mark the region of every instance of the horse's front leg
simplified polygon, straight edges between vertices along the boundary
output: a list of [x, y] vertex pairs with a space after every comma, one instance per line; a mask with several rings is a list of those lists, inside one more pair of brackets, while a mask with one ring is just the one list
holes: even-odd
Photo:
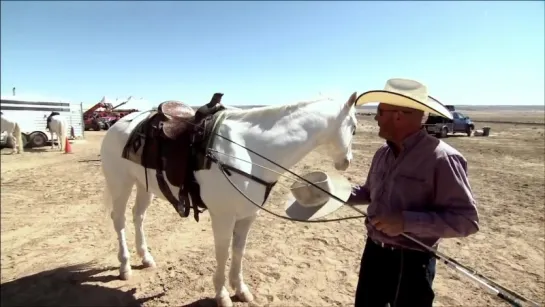
[[156, 267], [155, 261], [148, 249], [145, 235], [144, 226], [144, 222], [147, 210], [153, 198], [153, 194], [146, 191], [146, 187], [142, 183], [137, 182], [137, 191], [135, 204], [133, 208], [133, 219], [135, 230], [135, 237], [137, 254], [142, 258], [142, 264], [146, 267]]
[[233, 306], [229, 293], [225, 287], [225, 269], [229, 254], [229, 247], [232, 236], [235, 223], [235, 217], [227, 214], [220, 214], [216, 216], [210, 211], [212, 228], [214, 237], [217, 266], [213, 277], [213, 281], [216, 293], [216, 302], [219, 307], [228, 307]]
[[244, 219], [237, 221], [234, 228], [232, 244], [232, 258], [229, 275], [230, 286], [234, 289], [237, 296], [242, 302], [250, 302], [253, 300], [253, 296], [249, 289], [243, 280], [242, 267], [242, 262], [245, 251], [246, 244], [250, 228], [258, 215], [255, 215]]

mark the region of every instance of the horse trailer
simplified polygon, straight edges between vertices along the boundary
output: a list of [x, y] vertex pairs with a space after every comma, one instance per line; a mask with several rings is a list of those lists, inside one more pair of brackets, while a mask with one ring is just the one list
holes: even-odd
[[[83, 138], [84, 131], [82, 103], [73, 103], [62, 101], [51, 101], [24, 99], [17, 96], [8, 96], [10, 97], [1, 96], [0, 109], [4, 115], [18, 122], [23, 136], [23, 142], [30, 147], [39, 147], [46, 146], [48, 142], [57, 141], [56, 135], [50, 140], [51, 134], [46, 128], [47, 122], [47, 117], [54, 111], [65, 117], [68, 124], [66, 134], [69, 138]], [[2, 138], [2, 144], [6, 140]]]

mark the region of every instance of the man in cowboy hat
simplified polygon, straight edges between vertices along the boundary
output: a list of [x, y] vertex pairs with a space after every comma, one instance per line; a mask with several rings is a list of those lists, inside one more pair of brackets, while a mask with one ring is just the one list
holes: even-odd
[[379, 102], [375, 118], [380, 129], [379, 136], [387, 141], [374, 155], [366, 181], [362, 186], [355, 187], [348, 201], [351, 205], [368, 204], [368, 218], [364, 221], [367, 229], [367, 239], [361, 262], [359, 278], [355, 298], [355, 305], [368, 307], [381, 306], [432, 306], [434, 295], [432, 284], [435, 274], [436, 259], [419, 245], [400, 235], [405, 233], [431, 247], [436, 247], [441, 238], [463, 237], [476, 233], [478, 229], [478, 214], [467, 176], [467, 161], [456, 149], [428, 134], [421, 128], [424, 112], [430, 112], [449, 118], [453, 118], [448, 109], [428, 95], [427, 88], [419, 82], [405, 79], [392, 79], [387, 82], [385, 89], [363, 93], [357, 100], [356, 105], [372, 102]]

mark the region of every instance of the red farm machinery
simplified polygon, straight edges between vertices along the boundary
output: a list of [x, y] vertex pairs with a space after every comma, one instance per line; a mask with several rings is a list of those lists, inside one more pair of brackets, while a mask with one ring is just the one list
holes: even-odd
[[128, 114], [139, 111], [136, 109], [118, 109], [132, 98], [130, 97], [125, 101], [115, 106], [114, 107], [111, 103], [107, 103], [104, 96], [101, 101], [94, 105], [83, 113], [84, 122], [86, 131], [91, 130], [99, 131], [102, 130], [106, 130], [121, 118]]

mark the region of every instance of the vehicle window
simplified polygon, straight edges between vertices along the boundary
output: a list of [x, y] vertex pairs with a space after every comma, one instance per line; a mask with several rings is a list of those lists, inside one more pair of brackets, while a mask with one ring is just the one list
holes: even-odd
[[453, 112], [453, 118], [455, 119], [459, 119], [460, 117], [460, 116], [457, 112]]

